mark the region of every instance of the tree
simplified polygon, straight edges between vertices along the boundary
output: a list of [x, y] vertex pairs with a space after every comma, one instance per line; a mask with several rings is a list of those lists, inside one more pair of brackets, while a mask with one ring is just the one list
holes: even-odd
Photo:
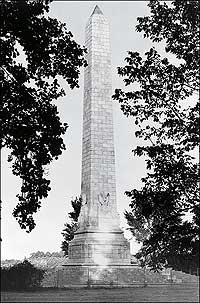
[[73, 206], [73, 211], [68, 214], [70, 219], [71, 219], [70, 223], [66, 223], [64, 224], [64, 228], [61, 234], [63, 235], [64, 239], [64, 240], [62, 243], [61, 248], [65, 256], [68, 256], [68, 252], [69, 242], [74, 238], [74, 234], [78, 228], [78, 219], [80, 212], [82, 204], [82, 198], [80, 195], [79, 199], [77, 196], [74, 200], [71, 200], [72, 208]]
[[29, 260], [32, 259], [44, 258], [48, 258], [52, 257], [61, 258], [63, 257], [63, 253], [62, 251], [58, 252], [51, 252], [47, 251], [46, 253], [42, 251], [36, 251], [38, 252], [31, 253], [29, 258], [28, 258]]
[[29, 259], [45, 258], [48, 257], [63, 257], [63, 253], [62, 251], [58, 252], [51, 252], [53, 253], [47, 252], [45, 253], [41, 251], [38, 251], [30, 254], [30, 258]]
[[78, 87], [79, 70], [81, 66], [86, 65], [83, 55], [85, 50], [73, 40], [73, 35], [67, 29], [65, 24], [48, 16], [50, 0], [40, 0], [36, 1], [26, 0], [0, 0], [0, 47], [1, 51], [0, 64], [1, 115], [1, 128], [0, 147], [7, 147], [10, 151], [8, 161], [12, 163], [12, 173], [22, 179], [21, 193], [17, 195], [19, 202], [12, 213], [19, 223], [21, 228], [29, 232], [36, 226], [32, 215], [41, 207], [41, 199], [47, 197], [50, 190], [50, 181], [46, 178], [48, 165], [61, 154], [65, 147], [62, 136], [68, 127], [67, 123], [61, 123], [58, 113], [57, 107], [54, 103], [58, 98], [65, 95], [64, 90], [60, 87], [59, 78], [66, 80], [71, 89]]
[[41, 282], [44, 277], [45, 271], [36, 267], [26, 260], [22, 262], [14, 265], [14, 266], [7, 268], [2, 268], [1, 271], [1, 279], [2, 289], [5, 290], [19, 290], [28, 289], [32, 288], [39, 287]]
[[38, 251], [34, 253], [31, 253], [30, 258], [38, 258], [45, 257], [45, 253], [41, 251]]
[[[166, 264], [175, 266], [174, 255], [178, 258], [189, 257], [197, 262], [199, 255], [199, 201], [198, 184], [199, 180], [198, 167], [194, 154], [197, 150], [199, 138], [199, 105], [198, 101], [199, 79], [199, 35], [200, 5], [198, 1], [181, 1], [175, 0], [167, 4], [156, 0], [151, 0], [148, 5], [150, 9], [150, 15], [138, 19], [137, 31], [144, 32], [144, 38], [150, 38], [153, 43], [160, 42], [165, 43], [165, 51], [172, 54], [176, 61], [161, 57], [154, 46], [146, 53], [144, 58], [137, 52], [129, 51], [125, 60], [126, 66], [118, 68], [118, 74], [122, 76], [126, 87], [131, 87], [130, 91], [126, 89], [116, 89], [113, 98], [121, 104], [121, 109], [125, 115], [133, 117], [135, 124], [138, 128], [135, 133], [136, 137], [145, 140], [133, 150], [136, 156], [146, 156], [147, 175], [142, 178], [143, 187], [139, 190], [134, 189], [125, 193], [131, 199], [130, 206], [131, 210], [125, 214], [132, 231], [142, 229], [148, 231], [146, 239], [143, 239], [143, 246], [136, 256], [140, 259], [145, 258], [148, 262], [148, 266], [156, 271]], [[190, 221], [186, 214], [192, 218]]]

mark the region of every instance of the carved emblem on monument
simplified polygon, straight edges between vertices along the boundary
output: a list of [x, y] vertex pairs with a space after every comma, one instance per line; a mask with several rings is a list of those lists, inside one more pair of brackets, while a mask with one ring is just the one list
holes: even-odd
[[101, 206], [108, 206], [109, 204], [110, 194], [109, 193], [105, 194], [106, 193], [102, 192], [98, 195], [98, 200]]

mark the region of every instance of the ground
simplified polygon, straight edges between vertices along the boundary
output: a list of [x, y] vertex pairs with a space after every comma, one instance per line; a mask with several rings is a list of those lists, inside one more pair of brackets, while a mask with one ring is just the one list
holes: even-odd
[[134, 288], [102, 289], [52, 289], [46, 290], [46, 289], [34, 291], [18, 292], [2, 292], [2, 302], [199, 302], [199, 288], [197, 284], [191, 284], [185, 284], [162, 286], [154, 286], [142, 288]]

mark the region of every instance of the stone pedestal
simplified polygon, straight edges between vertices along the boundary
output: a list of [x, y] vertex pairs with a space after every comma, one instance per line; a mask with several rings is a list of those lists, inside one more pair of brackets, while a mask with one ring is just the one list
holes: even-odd
[[74, 240], [70, 242], [69, 251], [69, 257], [67, 264], [95, 264], [100, 265], [123, 264], [130, 264], [130, 249], [129, 244], [123, 235], [122, 231], [104, 232], [92, 231], [88, 232], [81, 232], [76, 234]]

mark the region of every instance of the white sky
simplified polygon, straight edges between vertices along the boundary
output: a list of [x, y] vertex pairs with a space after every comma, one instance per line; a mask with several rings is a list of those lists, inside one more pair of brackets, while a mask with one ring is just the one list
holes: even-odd
[[[17, 202], [16, 194], [20, 192], [21, 180], [12, 174], [10, 165], [7, 161], [7, 150], [2, 150], [1, 168], [2, 176], [1, 184], [2, 206], [2, 259], [23, 259], [25, 256], [29, 258], [30, 253], [38, 251], [59, 251], [63, 238], [61, 234], [64, 224], [67, 220], [67, 214], [70, 210], [71, 206], [71, 198], [80, 194], [82, 122], [83, 78], [83, 71], [81, 69], [80, 88], [71, 91], [63, 81], [63, 85], [67, 91], [67, 95], [57, 102], [61, 118], [63, 122], [67, 122], [70, 126], [65, 134], [64, 139], [67, 148], [59, 159], [50, 165], [49, 174], [52, 189], [49, 194], [48, 198], [43, 201], [41, 209], [34, 217], [36, 222], [36, 228], [29, 234], [22, 230], [13, 216], [12, 212]], [[110, 31], [113, 74], [113, 93], [115, 88], [119, 88], [122, 84], [122, 80], [118, 77], [116, 66], [124, 66], [124, 59], [128, 50], [138, 51], [143, 53], [149, 49], [151, 44], [147, 39], [143, 39], [142, 34], [135, 32], [135, 26], [137, 21], [137, 17], [147, 15], [148, 12], [147, 1], [114, 2], [98, 1], [55, 1], [51, 6], [50, 15], [67, 24], [67, 28], [72, 32], [76, 41], [82, 45], [84, 44], [84, 33], [86, 23], [97, 3], [110, 22], [111, 31]], [[134, 134], [135, 128], [131, 119], [127, 119], [120, 110], [119, 103], [113, 101], [116, 165], [117, 193], [117, 203], [119, 212], [122, 220], [122, 225], [124, 224], [123, 211], [128, 208], [129, 200], [124, 194], [124, 191], [140, 187], [140, 179], [145, 173], [145, 164], [144, 159], [134, 157], [131, 151], [137, 144]], [[137, 249], [137, 244], [132, 244], [132, 253]]]

